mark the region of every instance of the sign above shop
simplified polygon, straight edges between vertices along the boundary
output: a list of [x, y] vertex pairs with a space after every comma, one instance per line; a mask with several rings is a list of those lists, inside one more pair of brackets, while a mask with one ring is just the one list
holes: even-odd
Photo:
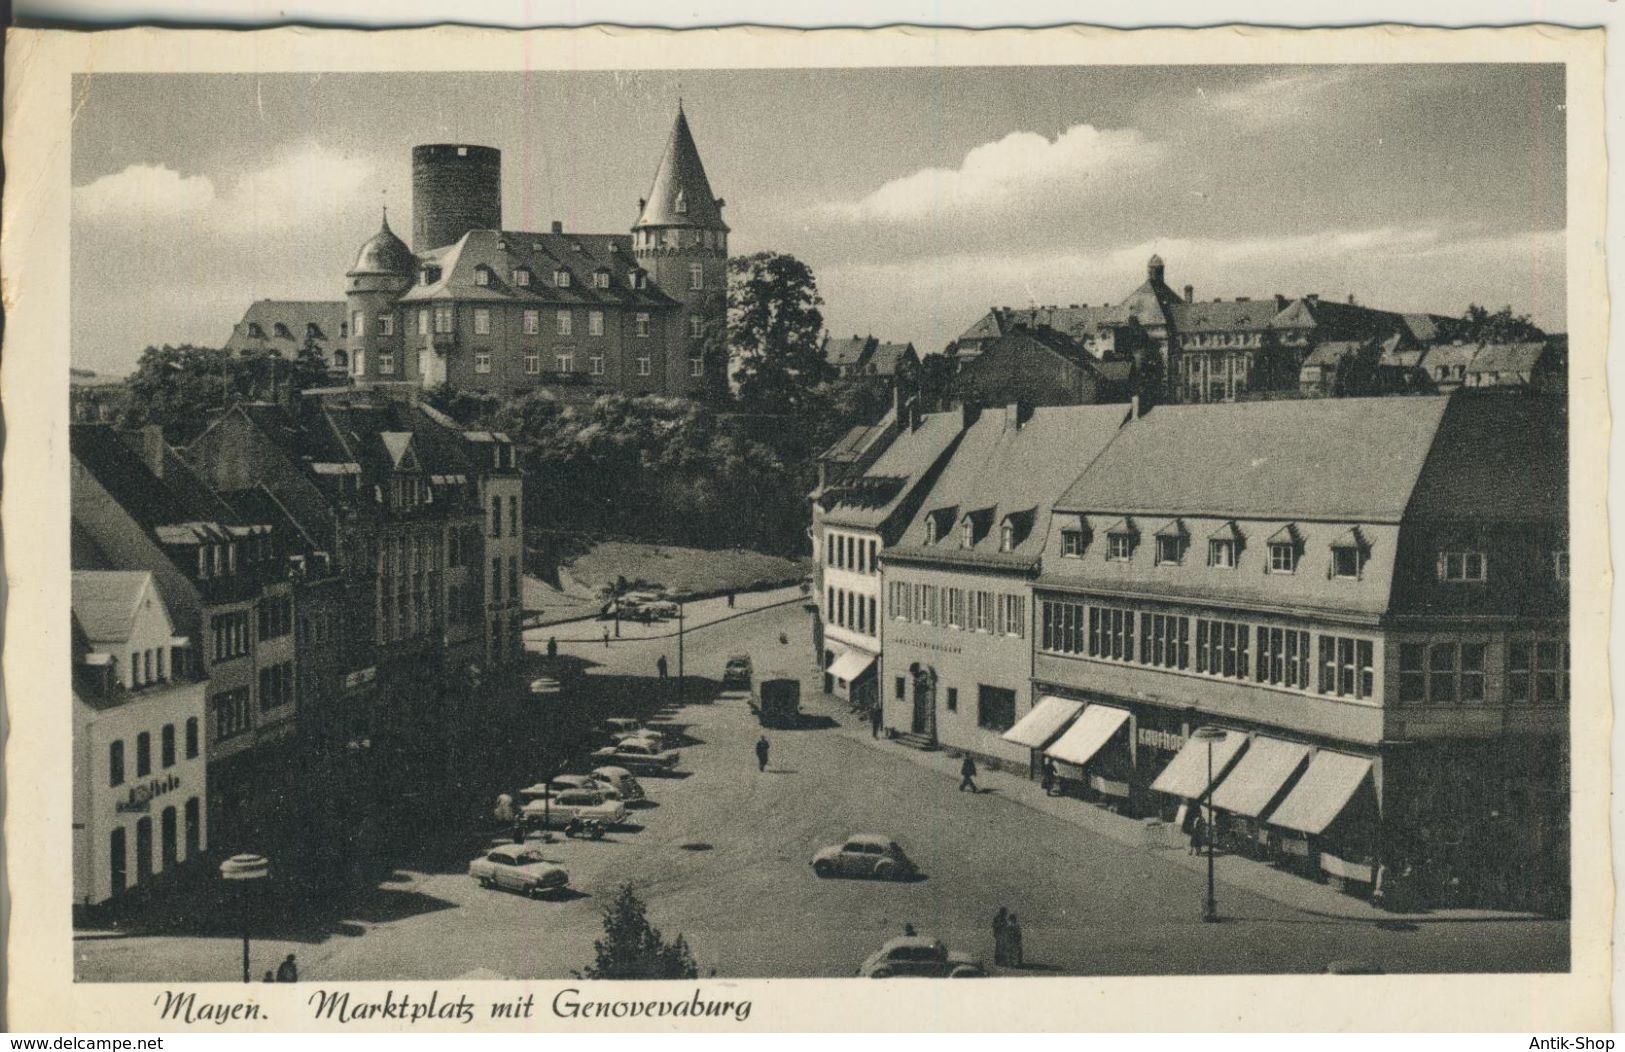
[[116, 802], [115, 809], [119, 812], [145, 812], [149, 810], [151, 801], [179, 787], [181, 782], [178, 776], [172, 773], [163, 778], [152, 780], [144, 784], [130, 786], [125, 798]]

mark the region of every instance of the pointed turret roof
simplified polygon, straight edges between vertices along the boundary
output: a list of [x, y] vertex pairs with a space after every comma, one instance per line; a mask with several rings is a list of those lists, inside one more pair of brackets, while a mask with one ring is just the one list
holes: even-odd
[[695, 227], [728, 229], [721, 217], [721, 203], [713, 194], [680, 103], [666, 150], [659, 165], [649, 196], [642, 204], [642, 211], [634, 229], [649, 227]]

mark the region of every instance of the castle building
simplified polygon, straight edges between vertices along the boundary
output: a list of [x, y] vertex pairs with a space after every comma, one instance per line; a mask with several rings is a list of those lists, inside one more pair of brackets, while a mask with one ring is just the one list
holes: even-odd
[[413, 243], [409, 246], [384, 222], [363, 246], [346, 277], [346, 355], [350, 380], [359, 385], [451, 386], [505, 396], [543, 387], [590, 397], [609, 392], [700, 397], [726, 389], [726, 356], [706, 351], [708, 342], [719, 342], [726, 317], [728, 225], [722, 219], [723, 200], [714, 195], [681, 106], [651, 189], [629, 234], [574, 234], [555, 221], [547, 233], [502, 228], [500, 151], [483, 145], [425, 144], [413, 148]]

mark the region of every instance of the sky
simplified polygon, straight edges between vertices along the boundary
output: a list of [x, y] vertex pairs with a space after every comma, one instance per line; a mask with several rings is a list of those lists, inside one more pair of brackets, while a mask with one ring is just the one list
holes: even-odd
[[731, 252], [787, 251], [814, 268], [831, 333], [874, 335], [937, 352], [994, 306], [1118, 302], [1143, 280], [1146, 257], [1161, 254], [1172, 286], [1194, 285], [1198, 299], [1314, 294], [1398, 310], [1460, 314], [1469, 303], [1511, 306], [1551, 332], [1565, 329], [1564, 81], [1559, 65], [1111, 67], [311, 75], [87, 75], [76, 78], [71, 239], [72, 364], [104, 373], [126, 373], [148, 344], [221, 345], [253, 299], [342, 299], [344, 275], [386, 206], [397, 233], [411, 230], [410, 149], [419, 142], [462, 142], [501, 148], [506, 228], [627, 232], [650, 186], [680, 98], [732, 235]]

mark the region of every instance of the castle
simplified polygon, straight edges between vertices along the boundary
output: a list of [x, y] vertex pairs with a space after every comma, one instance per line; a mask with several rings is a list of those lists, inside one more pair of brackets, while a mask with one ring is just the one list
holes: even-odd
[[720, 352], [706, 353], [707, 341], [719, 343], [726, 316], [728, 226], [721, 217], [725, 202], [713, 194], [681, 104], [650, 192], [629, 234], [572, 234], [555, 221], [548, 232], [511, 231], [502, 226], [501, 151], [485, 145], [423, 144], [413, 148], [413, 219], [410, 248], [389, 226], [387, 212], [377, 233], [364, 243], [347, 275], [341, 339], [328, 351], [329, 363], [356, 385], [439, 386], [510, 396], [541, 387], [586, 398], [610, 392], [702, 397], [726, 390], [726, 359]]

